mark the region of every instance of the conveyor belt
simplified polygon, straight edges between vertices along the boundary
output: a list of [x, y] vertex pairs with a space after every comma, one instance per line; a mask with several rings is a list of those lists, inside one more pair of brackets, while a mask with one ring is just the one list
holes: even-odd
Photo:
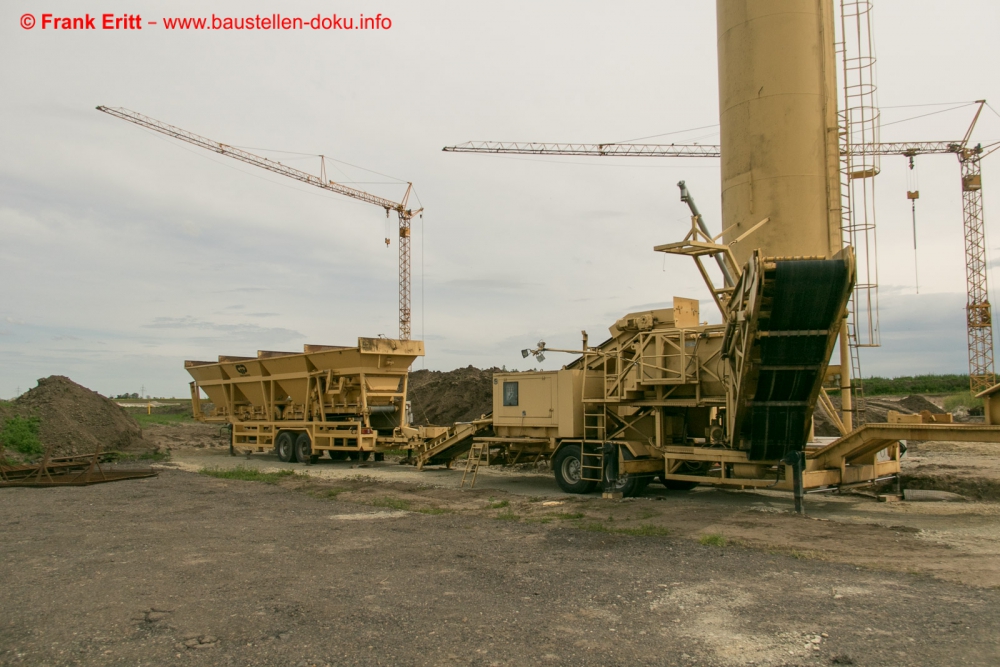
[[741, 357], [747, 361], [741, 366], [736, 401], [736, 433], [740, 448], [749, 450], [749, 460], [778, 460], [790, 452], [804, 449], [817, 396], [840, 326], [853, 278], [852, 263], [849, 255], [841, 259], [757, 259], [757, 266], [744, 277], [756, 284], [744, 286], [745, 301], [735, 306], [745, 309], [738, 320], [746, 323], [741, 329]]
[[425, 442], [415, 450], [417, 466], [420, 470], [426, 465], [445, 464], [450, 466], [453, 460], [469, 451], [473, 443], [473, 437], [485, 430], [492, 427], [492, 416], [469, 422], [459, 422], [450, 427], [448, 432], [437, 439]]

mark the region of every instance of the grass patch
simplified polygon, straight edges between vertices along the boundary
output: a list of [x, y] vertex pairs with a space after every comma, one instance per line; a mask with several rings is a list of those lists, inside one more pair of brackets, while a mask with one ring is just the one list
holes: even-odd
[[500, 513], [495, 516], [496, 519], [506, 521], [517, 521], [520, 517], [516, 514], [509, 510]]
[[409, 511], [411, 505], [410, 501], [386, 496], [385, 497], [373, 499], [369, 504], [378, 507], [382, 507], [396, 510]]
[[723, 547], [728, 543], [725, 537], [719, 534], [704, 534], [699, 539], [699, 543], [703, 545], [710, 546]]
[[271, 472], [263, 472], [259, 469], [240, 466], [227, 469], [216, 468], [204, 468], [199, 471], [202, 474], [222, 479], [227, 479], [245, 481], [254, 481], [275, 484], [284, 479], [298, 474], [291, 470], [282, 470]]
[[550, 515], [553, 518], [559, 520], [575, 520], [584, 518], [585, 514], [581, 512], [577, 512], [575, 513], [557, 513]]
[[137, 411], [129, 411], [128, 414], [142, 427], [150, 425], [167, 425], [185, 423], [194, 423], [194, 419], [190, 414], [184, 413], [146, 414], [141, 412], [132, 414]]
[[508, 507], [510, 504], [508, 500], [493, 501], [491, 498], [488, 507], [491, 509], [499, 509]]
[[590, 522], [586, 523], [581, 523], [577, 525], [578, 528], [589, 532], [611, 532], [611, 529], [607, 527], [602, 523], [598, 522]]
[[446, 508], [436, 508], [421, 508], [417, 510], [419, 512], [423, 514], [432, 515], [440, 515], [450, 513], [454, 511]]
[[970, 391], [965, 391], [950, 395], [944, 399], [944, 408], [947, 412], [951, 412], [959, 408], [964, 408], [971, 414], [973, 410], [977, 409], [981, 412], [983, 405], [983, 400], [974, 396]]
[[38, 436], [40, 421], [38, 417], [29, 417], [13, 416], [4, 421], [2, 430], [0, 430], [0, 442], [4, 447], [28, 456], [40, 455], [44, 452]]
[[317, 491], [311, 491], [310, 494], [314, 497], [322, 499], [327, 499], [331, 500], [336, 499], [339, 495], [348, 490], [341, 488], [330, 488]]

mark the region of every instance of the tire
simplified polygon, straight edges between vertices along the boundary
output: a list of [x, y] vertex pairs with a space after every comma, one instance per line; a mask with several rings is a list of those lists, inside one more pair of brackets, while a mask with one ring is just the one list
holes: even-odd
[[347, 452], [341, 451], [328, 450], [328, 455], [331, 460], [338, 461], [342, 461], [347, 459]]
[[305, 463], [311, 463], [312, 461], [311, 439], [308, 433], [302, 432], [297, 435], [294, 447], [295, 457], [298, 462]]
[[351, 461], [368, 461], [371, 456], [371, 451], [353, 451], [348, 453], [348, 456]]
[[563, 491], [567, 493], [581, 494], [591, 492], [595, 486], [597, 482], [581, 480], [581, 447], [576, 445], [566, 445], [556, 454], [552, 465], [556, 482]]
[[614, 490], [622, 493], [622, 497], [636, 497], [641, 496], [650, 483], [651, 478], [647, 476], [641, 476], [625, 474], [620, 476], [617, 482], [614, 486]]
[[277, 437], [275, 443], [275, 449], [278, 459], [283, 462], [295, 462], [295, 440], [293, 434], [286, 431], [281, 431]]

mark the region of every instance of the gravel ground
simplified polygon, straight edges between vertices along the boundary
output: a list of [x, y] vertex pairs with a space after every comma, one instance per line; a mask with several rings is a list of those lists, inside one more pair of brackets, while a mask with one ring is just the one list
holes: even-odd
[[226, 480], [166, 470], [157, 478], [78, 488], [2, 489], [0, 519], [0, 665], [91, 665], [457, 665], [995, 665], [1000, 663], [1000, 594], [995, 590], [734, 546], [707, 546], [689, 539], [621, 535], [459, 513], [428, 514], [373, 507], [261, 483]]

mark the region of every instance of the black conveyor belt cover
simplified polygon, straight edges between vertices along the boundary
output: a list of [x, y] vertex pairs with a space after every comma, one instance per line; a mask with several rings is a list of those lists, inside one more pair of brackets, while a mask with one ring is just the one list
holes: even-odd
[[759, 341], [759, 371], [748, 420], [744, 420], [744, 437], [750, 440], [750, 460], [779, 460], [789, 452], [803, 450], [809, 435], [809, 426], [818, 391], [841, 320], [851, 281], [849, 265], [843, 260], [789, 260], [776, 260], [773, 280], [765, 284], [763, 295], [769, 297], [772, 305], [769, 317], [762, 314], [757, 330], [763, 334]]

